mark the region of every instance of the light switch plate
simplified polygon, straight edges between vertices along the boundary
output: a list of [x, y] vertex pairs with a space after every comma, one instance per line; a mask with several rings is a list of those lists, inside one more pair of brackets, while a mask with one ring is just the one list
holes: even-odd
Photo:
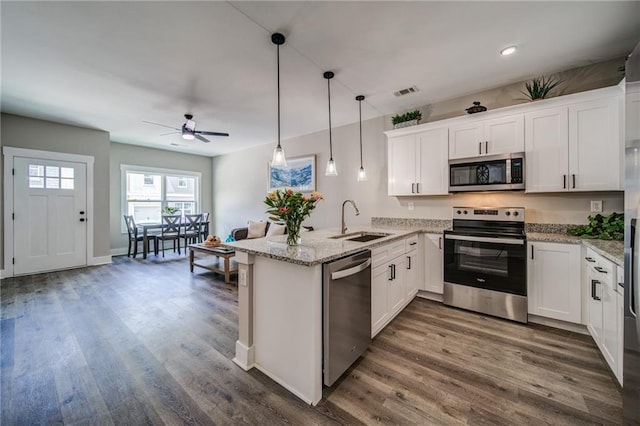
[[408, 209], [409, 211], [413, 211], [414, 209], [414, 202], [408, 202]]
[[602, 200], [592, 200], [591, 203], [591, 212], [602, 212]]

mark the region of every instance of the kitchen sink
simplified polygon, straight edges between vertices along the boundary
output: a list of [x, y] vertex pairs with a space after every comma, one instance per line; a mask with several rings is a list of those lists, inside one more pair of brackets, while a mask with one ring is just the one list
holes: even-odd
[[328, 238], [331, 239], [345, 239], [349, 241], [360, 242], [365, 242], [374, 240], [385, 237], [392, 234], [387, 233], [375, 232], [369, 232], [363, 231], [361, 232], [356, 232], [345, 234], [336, 235]]

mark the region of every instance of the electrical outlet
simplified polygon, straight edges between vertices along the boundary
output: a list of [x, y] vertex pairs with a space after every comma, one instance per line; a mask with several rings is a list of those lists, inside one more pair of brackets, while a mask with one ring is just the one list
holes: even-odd
[[591, 212], [602, 212], [602, 200], [592, 200], [591, 203]]
[[414, 202], [408, 202], [408, 209], [409, 211], [413, 211], [414, 209]]

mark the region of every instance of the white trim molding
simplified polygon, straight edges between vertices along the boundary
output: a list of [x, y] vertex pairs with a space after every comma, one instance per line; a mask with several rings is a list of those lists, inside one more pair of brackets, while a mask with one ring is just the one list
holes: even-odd
[[[87, 176], [86, 182], [87, 192], [86, 196], [87, 206], [87, 212], [86, 216], [88, 223], [86, 258], [87, 265], [102, 264], [107, 260], [102, 257], [94, 258], [94, 236], [95, 232], [94, 209], [94, 156], [28, 149], [3, 146], [2, 151], [4, 158], [4, 198], [3, 202], [4, 208], [4, 263], [3, 278], [14, 276], [13, 260], [14, 254], [13, 244], [14, 240], [14, 233], [12, 215], [14, 208], [14, 190], [13, 173], [14, 157], [20, 157], [33, 158], [47, 160], [85, 163]], [[111, 262], [110, 256], [106, 256], [109, 258], [107, 263]]]
[[100, 265], [111, 264], [112, 262], [112, 258], [111, 254], [106, 256], [94, 257], [90, 259], [88, 259], [88, 266], [95, 266]]

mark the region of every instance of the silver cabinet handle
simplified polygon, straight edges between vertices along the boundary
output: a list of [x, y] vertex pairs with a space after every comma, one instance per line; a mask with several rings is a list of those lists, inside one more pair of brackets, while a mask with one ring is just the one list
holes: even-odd
[[346, 269], [334, 272], [331, 275], [331, 280], [335, 280], [347, 277], [358, 273], [368, 268], [371, 264], [371, 260], [370, 258], [365, 261], [353, 267]]

